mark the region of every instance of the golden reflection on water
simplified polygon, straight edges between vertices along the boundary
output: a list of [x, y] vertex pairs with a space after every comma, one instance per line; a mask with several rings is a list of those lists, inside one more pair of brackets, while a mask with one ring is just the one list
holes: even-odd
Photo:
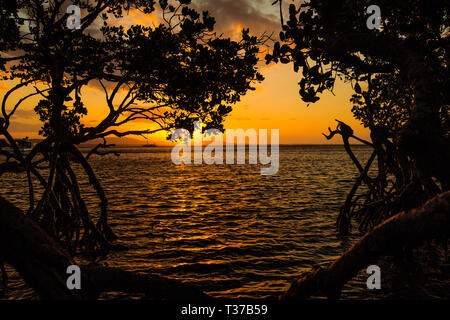
[[[342, 147], [288, 147], [280, 149], [280, 170], [275, 176], [261, 176], [259, 165], [173, 165], [170, 158], [170, 149], [154, 148], [146, 153], [124, 153], [118, 158], [111, 156], [91, 158], [92, 164], [105, 188], [109, 200], [111, 225], [129, 250], [112, 253], [108, 258], [108, 264], [140, 272], [148, 272], [198, 284], [208, 293], [221, 297], [264, 297], [283, 291], [294, 277], [318, 263], [330, 261], [343, 252], [352, 243], [338, 238], [334, 224], [340, 206], [357, 173]], [[95, 193], [89, 188], [87, 179], [81, 180], [81, 188], [88, 191], [88, 205], [91, 210], [98, 210], [98, 201], [93, 197]], [[14, 194], [9, 191], [5, 198], [13, 198], [20, 205], [26, 205], [27, 198], [20, 193]], [[370, 149], [361, 148], [356, 151], [364, 157], [370, 155]], [[20, 180], [11, 178], [10, 184], [18, 184]], [[8, 190], [22, 190], [18, 185]]]

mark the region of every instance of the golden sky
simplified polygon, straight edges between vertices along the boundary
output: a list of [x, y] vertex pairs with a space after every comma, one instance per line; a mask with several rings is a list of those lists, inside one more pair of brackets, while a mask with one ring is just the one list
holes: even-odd
[[298, 82], [300, 78], [292, 69], [292, 65], [278, 65], [263, 69], [266, 80], [259, 85], [256, 91], [248, 93], [234, 109], [231, 115], [226, 121], [226, 128], [280, 129], [280, 144], [304, 144], [343, 143], [337, 138], [329, 142], [321, 135], [328, 132], [327, 127], [335, 128], [335, 118], [348, 124], [354, 129], [357, 136], [368, 138], [368, 132], [353, 117], [349, 100], [352, 93], [350, 86], [341, 82], [337, 83], [334, 94], [328, 93], [321, 96], [321, 100], [309, 106], [300, 99]]
[[[328, 126], [335, 127], [335, 118], [347, 123], [353, 128], [357, 136], [368, 139], [368, 132], [352, 117], [350, 99], [352, 92], [350, 84], [337, 81], [334, 94], [328, 93], [323, 94], [318, 102], [309, 106], [300, 99], [298, 82], [301, 78], [301, 70], [298, 74], [293, 71], [292, 65], [273, 65], [266, 66], [262, 63], [260, 72], [266, 77], [265, 81], [257, 85], [257, 90], [248, 92], [234, 107], [230, 116], [226, 119], [225, 128], [234, 129], [280, 129], [280, 144], [320, 144], [329, 143], [338, 144], [342, 142], [338, 137], [329, 142], [320, 134], [327, 131]], [[242, 27], [249, 27], [251, 32], [258, 35], [264, 32], [273, 32], [276, 38], [280, 31], [278, 7], [271, 7], [271, 0], [193, 0], [193, 4], [200, 10], [208, 9], [217, 21], [217, 30], [227, 36], [236, 37]], [[30, 100], [16, 115], [13, 121], [12, 128], [17, 138], [27, 136], [35, 138], [39, 129], [39, 122], [32, 110], [37, 100]], [[104, 93], [92, 86], [82, 92], [90, 114], [82, 120], [87, 124], [93, 124], [103, 117], [107, 109], [104, 100]], [[138, 13], [132, 12], [122, 20], [124, 26], [134, 23], [145, 24], [157, 23], [158, 20], [154, 13], [151, 17]], [[151, 142], [158, 144], [167, 144], [166, 133], [159, 133], [148, 137]], [[144, 122], [140, 122], [126, 128], [145, 129], [150, 125]], [[0, 86], [0, 97], [4, 94], [6, 89], [13, 83], [3, 82]]]

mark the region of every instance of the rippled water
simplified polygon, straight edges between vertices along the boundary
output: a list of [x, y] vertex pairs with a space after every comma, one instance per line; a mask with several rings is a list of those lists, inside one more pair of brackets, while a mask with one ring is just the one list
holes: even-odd
[[[339, 209], [358, 172], [341, 146], [287, 146], [280, 149], [280, 170], [276, 176], [261, 176], [258, 165], [173, 165], [170, 159], [170, 149], [161, 147], [143, 150], [136, 153], [123, 153], [119, 158], [112, 155], [92, 158], [92, 164], [104, 186], [110, 202], [111, 225], [123, 243], [131, 248], [126, 251], [116, 252], [109, 255], [107, 264], [141, 272], [157, 274], [197, 284], [210, 294], [219, 297], [265, 297], [282, 292], [295, 277], [317, 264], [332, 261], [346, 250], [356, 238], [342, 238], [336, 233], [335, 222]], [[1, 195], [23, 207], [27, 200], [26, 194], [20, 192], [22, 182], [15, 176], [2, 177]], [[350, 297], [371, 297], [374, 293], [367, 292], [364, 274], [360, 275], [345, 288], [345, 294]], [[6, 293], [6, 298], [33, 297], [32, 293], [24, 288], [20, 281], [13, 277], [11, 288], [17, 289]], [[85, 193], [92, 209], [98, 208], [93, 189]], [[359, 146], [355, 153], [362, 159], [368, 159], [370, 150]], [[88, 186], [86, 181], [83, 188], [87, 190]]]

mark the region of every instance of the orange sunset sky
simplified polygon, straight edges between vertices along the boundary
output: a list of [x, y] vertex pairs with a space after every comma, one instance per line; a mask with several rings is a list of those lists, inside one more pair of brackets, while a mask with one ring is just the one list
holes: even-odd
[[[337, 82], [335, 88], [334, 95], [330, 93], [323, 94], [318, 102], [309, 106], [300, 99], [298, 82], [300, 81], [301, 71], [297, 74], [293, 70], [292, 65], [278, 65], [272, 64], [267, 67], [263, 60], [260, 66], [260, 72], [265, 76], [265, 81], [256, 85], [256, 90], [248, 92], [239, 103], [235, 105], [231, 114], [226, 120], [224, 128], [235, 129], [280, 129], [280, 144], [338, 144], [342, 142], [338, 137], [328, 142], [321, 134], [330, 126], [335, 127], [335, 118], [348, 123], [354, 130], [356, 135], [362, 138], [368, 139], [368, 131], [361, 126], [358, 121], [352, 117], [350, 100], [352, 91], [349, 83]], [[238, 37], [243, 27], [250, 28], [251, 34], [260, 35], [264, 32], [273, 33], [273, 38], [277, 41], [280, 28], [279, 6], [271, 6], [272, 0], [193, 0], [193, 6], [200, 10], [208, 10], [217, 20], [216, 28], [218, 32], [233, 38]], [[15, 137], [20, 138], [27, 136], [37, 138], [40, 125], [36, 115], [32, 111], [37, 100], [30, 100], [16, 114], [11, 127]], [[83, 120], [86, 124], [91, 125], [99, 121], [107, 110], [104, 100], [104, 93], [93, 85], [81, 92], [90, 113]], [[159, 23], [158, 13], [147, 16], [139, 12], [131, 12], [118, 22], [125, 26], [138, 23], [146, 25]], [[160, 133], [149, 136], [147, 141], [161, 145], [170, 143], [166, 140], [166, 133]], [[147, 129], [150, 124], [143, 122], [130, 124], [125, 129]], [[12, 82], [3, 81], [0, 85], [0, 97], [4, 94]], [[286, 6], [293, 1], [285, 1]], [[144, 142], [143, 138], [136, 137]]]

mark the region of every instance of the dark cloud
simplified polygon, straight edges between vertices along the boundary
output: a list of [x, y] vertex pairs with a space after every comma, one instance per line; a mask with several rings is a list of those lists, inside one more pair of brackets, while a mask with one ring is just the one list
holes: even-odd
[[225, 36], [231, 36], [236, 35], [238, 30], [244, 28], [250, 28], [251, 33], [255, 35], [260, 35], [265, 32], [277, 35], [281, 28], [280, 23], [280, 18], [275, 7], [271, 7], [271, 0], [193, 0], [192, 4], [197, 10], [202, 11], [208, 10], [212, 16], [216, 17], [216, 31], [223, 32]]
[[41, 129], [42, 125], [38, 123], [26, 123], [15, 121], [13, 121], [10, 126], [10, 128], [11, 132], [20, 133], [35, 133], [37, 134], [40, 129]]
[[36, 112], [33, 110], [18, 110], [14, 113], [14, 117], [20, 118], [24, 119], [37, 118]]

